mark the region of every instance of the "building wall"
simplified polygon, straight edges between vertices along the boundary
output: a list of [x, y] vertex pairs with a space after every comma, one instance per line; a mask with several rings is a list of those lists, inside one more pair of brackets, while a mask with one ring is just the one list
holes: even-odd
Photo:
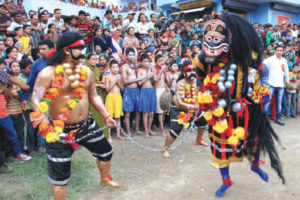
[[257, 22], [261, 24], [264, 24], [269, 23], [270, 20], [269, 19], [271, 18], [270, 11], [270, 4], [266, 3], [268, 4], [264, 4], [258, 5], [258, 6], [256, 10], [251, 12], [250, 22], [253, 23]]
[[280, 16], [287, 17], [289, 18], [289, 22], [295, 22], [296, 20], [296, 15], [292, 13], [284, 12], [285, 11], [273, 10], [272, 8], [271, 12], [271, 16], [272, 16], [270, 20], [270, 23], [274, 25], [277, 24], [278, 24], [278, 17]]
[[295, 18], [296, 18], [296, 21], [295, 22], [299, 24], [300, 22], [300, 13], [298, 14], [297, 14]]

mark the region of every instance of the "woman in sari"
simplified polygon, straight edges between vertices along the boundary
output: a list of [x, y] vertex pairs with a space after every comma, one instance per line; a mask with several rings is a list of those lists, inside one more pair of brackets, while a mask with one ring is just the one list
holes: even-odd
[[[94, 53], [89, 53], [87, 56], [87, 57], [83, 64], [89, 68], [93, 73], [94, 77], [94, 81], [97, 92], [97, 93], [101, 98], [104, 104], [105, 96], [105, 87], [104, 83], [101, 82], [100, 77], [101, 74], [99, 69], [96, 65], [99, 59], [98, 57], [99, 56]], [[93, 117], [96, 121], [98, 125], [100, 128], [104, 126], [105, 126], [105, 124], [104, 119], [100, 113], [90, 104], [89, 107], [89, 112], [92, 113]], [[107, 137], [108, 130], [107, 128], [103, 130], [104, 135]]]

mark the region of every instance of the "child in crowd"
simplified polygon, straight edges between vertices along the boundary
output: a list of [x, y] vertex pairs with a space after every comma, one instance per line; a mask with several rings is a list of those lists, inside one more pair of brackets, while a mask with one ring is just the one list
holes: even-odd
[[[21, 153], [21, 148], [19, 140], [17, 136], [16, 130], [14, 126], [13, 122], [7, 110], [7, 104], [10, 100], [11, 95], [9, 90], [7, 90], [6, 84], [7, 84], [11, 76], [2, 70], [0, 70], [0, 129], [2, 130], [0, 133], [0, 138], [1, 138], [0, 142], [3, 142], [3, 139], [8, 140], [10, 143], [15, 155], [17, 160], [23, 161], [27, 161], [31, 159], [31, 157]], [[4, 164], [3, 156], [0, 151], [0, 171], [6, 173], [11, 171], [11, 168]]]
[[286, 114], [287, 118], [292, 117], [292, 118], [296, 118], [296, 96], [297, 98], [296, 92], [298, 84], [297, 75], [299, 70], [299, 66], [298, 64], [294, 64], [294, 68], [293, 66], [292, 72], [289, 73], [289, 82], [286, 86], [286, 91], [287, 107]]
[[[25, 120], [24, 135], [24, 150], [29, 153], [33, 151], [35, 146], [35, 139], [37, 140], [36, 136], [35, 135], [34, 129], [31, 122], [30, 117], [30, 113], [33, 112], [31, 104], [31, 96], [30, 96], [27, 101], [26, 105], [22, 105], [23, 112]], [[19, 64], [22, 72], [17, 78], [17, 80], [24, 84], [26, 84], [26, 82], [29, 76], [32, 64], [32, 62], [31, 60], [27, 58], [23, 58], [20, 62]], [[23, 91], [19, 90], [20, 91], [19, 93]]]
[[31, 54], [32, 42], [31, 30], [31, 26], [27, 24], [26, 23], [23, 27], [24, 32], [22, 37], [19, 40], [19, 42], [22, 42], [24, 47], [23, 52], [25, 54]]
[[4, 70], [2, 71], [7, 72], [7, 70], [6, 63], [4, 59], [0, 59], [0, 70]]
[[[118, 62], [114, 60], [113, 59], [110, 63], [109, 62], [111, 74], [107, 75], [105, 80], [106, 84], [106, 89], [108, 93], [106, 97], [105, 106], [107, 110], [111, 117], [112, 117], [116, 120], [117, 126], [116, 130], [117, 132], [117, 138], [119, 139], [123, 139], [125, 138], [120, 135], [120, 117], [123, 116], [123, 106], [121, 92], [124, 88], [121, 79], [120, 71]], [[108, 136], [108, 140], [111, 144], [112, 141], [111, 136], [111, 130], [109, 127]]]
[[199, 46], [201, 45], [201, 41], [198, 39], [199, 37], [197, 33], [194, 33], [192, 38], [194, 39], [190, 42], [190, 46], [196, 45]]
[[[24, 148], [24, 138], [24, 130], [25, 122], [23, 118], [22, 108], [21, 104], [20, 89], [18, 85], [13, 84], [8, 87], [12, 93], [12, 98], [8, 104], [7, 107], [8, 114], [9, 114], [13, 122], [13, 124], [16, 130], [18, 137], [20, 141], [22, 150], [26, 150]], [[20, 70], [19, 63], [16, 61], [12, 61], [10, 64], [10, 68], [9, 68], [11, 72], [13, 77], [16, 78], [20, 75]]]
[[178, 63], [174, 60], [170, 62], [169, 68], [169, 72], [167, 72], [166, 79], [167, 84], [171, 91], [174, 96], [176, 84], [176, 82], [180, 74]]
[[155, 135], [152, 131], [151, 133], [151, 128], [153, 120], [154, 112], [157, 108], [156, 95], [155, 88], [153, 88], [153, 86], [152, 82], [154, 73], [152, 68], [150, 65], [150, 61], [149, 57], [145, 54], [143, 54], [140, 58], [141, 64], [141, 68], [138, 69], [138, 78], [144, 78], [138, 82], [139, 86], [141, 86], [140, 95], [140, 104], [139, 109], [141, 110], [139, 111], [143, 113], [143, 122], [145, 131], [143, 135], [147, 138], [151, 135]]
[[14, 45], [14, 41], [13, 37], [7, 37], [5, 41], [6, 48], [7, 47], [12, 47]]
[[158, 114], [159, 128], [159, 129], [163, 136], [167, 135], [166, 134], [163, 126], [164, 116], [164, 111], [161, 109], [160, 104], [160, 99], [167, 87], [166, 81], [166, 72], [165, 70], [166, 66], [164, 65], [163, 58], [161, 55], [157, 55], [155, 58], [156, 65], [155, 67], [154, 84], [156, 91], [157, 108], [156, 113]]

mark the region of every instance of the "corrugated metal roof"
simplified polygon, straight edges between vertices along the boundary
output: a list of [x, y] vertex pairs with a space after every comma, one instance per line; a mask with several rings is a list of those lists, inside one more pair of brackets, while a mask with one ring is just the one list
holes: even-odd
[[239, 0], [237, 1], [251, 3], [256, 4], [271, 3], [269, 2], [279, 3], [287, 5], [295, 6], [300, 7], [300, 0]]

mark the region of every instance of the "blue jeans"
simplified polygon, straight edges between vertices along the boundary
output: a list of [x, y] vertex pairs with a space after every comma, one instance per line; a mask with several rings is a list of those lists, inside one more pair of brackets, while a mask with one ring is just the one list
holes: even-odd
[[8, 117], [0, 118], [0, 126], [4, 132], [5, 135], [8, 141], [12, 144], [12, 148], [17, 156], [21, 154], [21, 148], [19, 140], [17, 136], [17, 133], [15, 129], [12, 121], [10, 117], [11, 116], [6, 116]]
[[287, 117], [291, 117], [289, 116], [295, 117], [296, 115], [296, 98], [297, 94], [296, 92], [294, 93], [286, 92], [287, 108], [286, 113]]
[[[270, 96], [270, 98], [271, 100], [272, 96], [276, 94], [275, 99], [276, 97], [276, 107], [277, 105], [276, 111], [277, 115], [276, 118], [277, 120], [281, 119], [282, 105], [282, 101], [283, 97], [284, 89], [283, 87], [277, 87], [269, 86]], [[266, 114], [269, 115], [270, 113], [270, 107], [271, 101], [269, 101], [269, 102], [265, 104], [264, 109]]]

